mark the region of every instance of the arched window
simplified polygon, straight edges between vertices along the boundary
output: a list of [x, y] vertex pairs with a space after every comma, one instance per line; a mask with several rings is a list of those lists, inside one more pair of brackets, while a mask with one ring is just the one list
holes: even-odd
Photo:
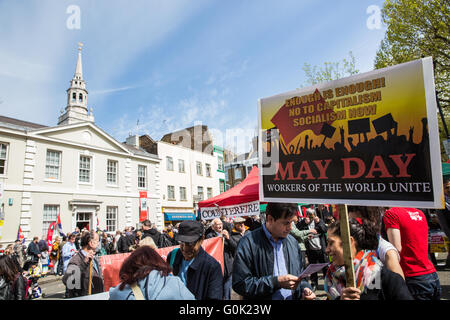
[[82, 102], [83, 100], [83, 96], [80, 92], [79, 97], [79, 101]]
[[76, 94], [74, 91], [72, 95], [72, 100], [75, 101], [76, 101]]

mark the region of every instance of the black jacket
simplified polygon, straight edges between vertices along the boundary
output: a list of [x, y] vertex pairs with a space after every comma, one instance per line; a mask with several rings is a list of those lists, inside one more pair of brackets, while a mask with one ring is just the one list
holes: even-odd
[[25, 300], [26, 296], [26, 281], [27, 281], [20, 273], [18, 274], [17, 274], [15, 279], [11, 285], [12, 297], [15, 300]]
[[146, 230], [142, 230], [142, 235], [141, 240], [142, 240], [147, 237], [151, 237], [157, 246], [160, 239], [161, 233], [157, 230], [153, 228], [150, 229]]
[[11, 300], [13, 299], [9, 282], [5, 280], [1, 275], [0, 278], [0, 300]]
[[119, 253], [128, 253], [129, 251], [129, 247], [133, 245], [134, 243], [133, 239], [131, 237], [124, 234], [119, 238], [119, 239], [117, 243], [117, 249]]
[[[218, 261], [211, 256], [201, 247], [199, 252], [192, 263], [188, 268], [186, 277], [187, 287], [190, 290], [197, 300], [222, 300], [223, 294], [223, 277], [221, 267]], [[182, 262], [183, 257], [180, 250], [176, 250], [176, 254], [173, 266], [173, 273], [178, 276]], [[167, 261], [171, 261], [172, 251], [167, 255]]]
[[[375, 288], [374, 289], [366, 290], [360, 295], [360, 300], [383, 300], [387, 301], [404, 300], [414, 300], [409, 291], [405, 281], [400, 275], [391, 271], [384, 266], [383, 266], [381, 270], [381, 288], [376, 288], [376, 283], [374, 284]], [[339, 296], [336, 300], [341, 298]]]
[[40, 252], [46, 251], [47, 250], [48, 252], [49, 248], [47, 241], [43, 239], [41, 239], [38, 243], [38, 245]]
[[412, 296], [409, 291], [405, 281], [399, 274], [395, 273], [383, 266], [381, 273], [381, 288], [369, 290], [361, 295], [361, 300], [415, 300]]
[[[315, 223], [315, 229], [320, 238], [321, 250], [324, 253], [327, 245], [326, 240], [327, 227], [322, 219], [321, 220], [320, 218], [319, 223]], [[297, 224], [297, 228], [300, 230], [307, 230], [309, 229], [308, 224], [307, 225], [304, 219]], [[305, 244], [307, 250], [311, 250], [310, 244], [308, 240], [307, 241], [306, 239]]]
[[[281, 288], [278, 282], [278, 278], [273, 275], [274, 265], [274, 250], [262, 227], [251, 232], [247, 231], [243, 238], [239, 242], [233, 264], [232, 281], [232, 286], [233, 290], [244, 297], [244, 299], [266, 299], [271, 300], [274, 293]], [[286, 263], [287, 272], [292, 275], [299, 276], [304, 268], [302, 265], [300, 248], [296, 239], [292, 236], [288, 235], [283, 244], [283, 251]], [[293, 299], [300, 299], [303, 291], [305, 287], [312, 288], [303, 278], [293, 295]]]
[[33, 261], [37, 262], [39, 259], [38, 255], [41, 253], [39, 249], [39, 247], [37, 243], [31, 242], [28, 246], [27, 250], [27, 254]]

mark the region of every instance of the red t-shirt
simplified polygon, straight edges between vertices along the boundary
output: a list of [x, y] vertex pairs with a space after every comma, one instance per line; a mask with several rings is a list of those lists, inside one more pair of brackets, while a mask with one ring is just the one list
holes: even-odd
[[401, 243], [402, 249], [400, 253], [400, 264], [405, 275], [405, 277], [412, 277], [432, 273], [436, 271], [433, 265], [428, 258], [428, 226], [426, 218], [423, 212], [414, 208], [400, 208], [396, 207], [386, 211], [383, 218], [386, 230], [391, 228], [400, 230], [401, 238]]

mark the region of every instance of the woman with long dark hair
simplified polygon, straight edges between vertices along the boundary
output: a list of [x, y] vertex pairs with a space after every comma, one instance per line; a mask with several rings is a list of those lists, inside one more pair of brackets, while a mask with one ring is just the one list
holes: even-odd
[[[11, 256], [7, 255], [0, 257], [0, 283], [2, 283], [0, 286], [2, 288], [0, 295], [0, 300], [24, 300], [26, 296], [26, 279], [22, 275], [20, 268], [15, 262]], [[8, 287], [9, 292], [6, 291]]]
[[170, 275], [172, 271], [170, 266], [154, 249], [149, 246], [141, 246], [132, 252], [128, 258], [123, 263], [119, 273], [119, 277], [122, 282], [117, 286], [109, 289], [110, 300], [195, 300], [194, 296], [186, 287], [179, 277]]
[[346, 288], [346, 282], [343, 249], [340, 231], [340, 225], [338, 221], [331, 224], [328, 229], [327, 236], [328, 244], [325, 252], [331, 257], [332, 261], [324, 280], [324, 289], [329, 299], [334, 300], [338, 299], [345, 300], [411, 300], [413, 299], [407, 288], [405, 281], [400, 275], [389, 270], [383, 264], [377, 257], [376, 251], [378, 247], [378, 234], [376, 226], [359, 218], [349, 220], [350, 236], [350, 242], [354, 266], [356, 287], [350, 287]]

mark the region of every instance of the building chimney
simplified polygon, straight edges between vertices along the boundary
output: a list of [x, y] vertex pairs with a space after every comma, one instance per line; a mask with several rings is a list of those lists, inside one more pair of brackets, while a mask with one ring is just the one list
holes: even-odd
[[139, 148], [139, 136], [137, 135], [130, 135], [126, 140], [126, 144], [130, 145], [134, 147]]

